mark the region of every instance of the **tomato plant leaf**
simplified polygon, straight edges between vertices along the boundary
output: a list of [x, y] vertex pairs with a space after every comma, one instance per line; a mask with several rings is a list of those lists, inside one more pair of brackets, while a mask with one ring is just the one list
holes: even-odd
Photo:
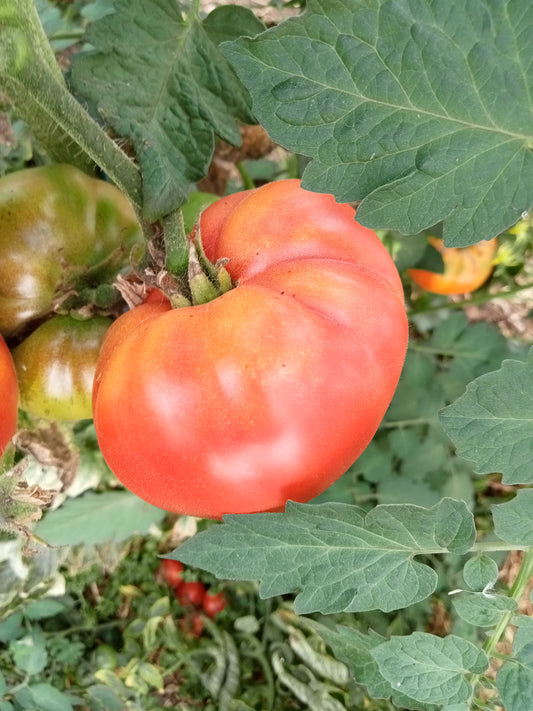
[[143, 177], [143, 208], [147, 218], [156, 219], [169, 213], [185, 202], [190, 183], [205, 177], [213, 153], [216, 135], [233, 145], [240, 145], [241, 138], [236, 118], [252, 123], [248, 96], [226, 59], [217, 48], [218, 37], [239, 36], [241, 31], [254, 34], [264, 27], [246, 8], [234, 8], [203, 23], [192, 13], [185, 15], [177, 2], [169, 0], [116, 0], [113, 12], [94, 22], [86, 31], [86, 39], [96, 50], [79, 54], [73, 63], [72, 80], [77, 90], [96, 103], [103, 120], [118, 134], [131, 140], [141, 166]]
[[533, 546], [533, 489], [523, 489], [518, 491], [514, 499], [505, 503], [492, 506], [492, 513], [493, 517], [495, 534], [502, 540], [513, 545], [522, 546]]
[[[168, 557], [205, 569], [222, 578], [260, 581], [260, 595], [265, 598], [298, 591], [295, 601], [295, 612], [302, 614], [318, 611], [325, 613], [379, 609], [389, 611], [405, 607], [428, 597], [435, 588], [437, 577], [434, 571], [426, 565], [413, 560], [414, 556], [430, 552], [444, 552], [451, 547], [457, 552], [465, 552], [472, 545], [475, 535], [473, 518], [465, 503], [445, 499], [430, 509], [409, 505], [385, 505], [376, 507], [368, 513], [357, 507], [344, 504], [323, 504], [313, 505], [288, 502], [285, 514], [274, 513], [226, 516], [222, 525], [214, 525], [184, 543]], [[451, 528], [443, 521], [443, 509], [455, 522]], [[446, 540], [448, 548], [438, 542]]]
[[454, 609], [461, 618], [470, 624], [480, 627], [491, 627], [496, 625], [501, 618], [504, 612], [514, 611], [518, 605], [514, 599], [505, 596], [492, 593], [476, 592], [464, 592], [459, 596], [454, 596], [453, 601]]
[[74, 707], [72, 703], [75, 699], [53, 687], [53, 686], [47, 683], [36, 683], [29, 686], [36, 706], [42, 711], [73, 711]]
[[333, 629], [313, 621], [313, 626], [324, 640], [331, 648], [336, 658], [344, 662], [348, 667], [353, 681], [366, 687], [369, 695], [375, 699], [385, 699], [390, 698], [393, 703], [399, 707], [416, 711], [436, 711], [437, 706], [422, 704], [402, 694], [388, 682], [380, 672], [378, 665], [370, 651], [384, 642], [385, 638], [372, 630], [365, 634], [355, 628], [339, 625]]
[[475, 469], [478, 474], [502, 472], [504, 484], [524, 484], [533, 483], [533, 472], [530, 465], [533, 454], [533, 352], [528, 361], [505, 360], [499, 370], [486, 374], [469, 384], [464, 395], [439, 413], [441, 424], [456, 446], [459, 455], [475, 463]]
[[468, 560], [465, 564], [463, 570], [463, 577], [466, 584], [472, 591], [482, 591], [486, 588], [490, 588], [494, 586], [498, 578], [499, 571], [497, 563], [490, 557], [485, 554], [479, 554]]
[[528, 711], [531, 706], [531, 700], [533, 697], [533, 669], [525, 666], [517, 662], [511, 661], [504, 664], [498, 671], [496, 678], [496, 684], [502, 703], [507, 711]]
[[371, 650], [371, 654], [377, 663], [381, 674], [392, 686], [408, 696], [425, 703], [445, 704], [445, 707], [466, 702], [472, 695], [472, 685], [464, 678], [467, 673], [483, 673], [488, 666], [488, 660], [484, 652], [465, 639], [452, 635], [442, 638], [423, 632], [415, 632], [411, 635], [394, 637]]
[[45, 516], [36, 526], [35, 533], [51, 545], [59, 546], [66, 545], [89, 545], [114, 541], [118, 542], [126, 539], [135, 533], [146, 533], [152, 524], [158, 523], [165, 517], [165, 512], [143, 501], [128, 492], [120, 490], [102, 493], [88, 492], [74, 499], [67, 499], [63, 505], [49, 516]]
[[506, 0], [496, 3], [462, 0], [453, 3], [453, 10], [440, 0], [382, 0], [374, 2], [355, 0], [309, 0], [305, 13], [251, 39], [245, 37], [222, 47], [252, 95], [254, 111], [273, 139], [293, 151], [313, 158], [304, 175], [304, 187], [321, 192], [332, 192], [340, 202], [361, 200], [357, 219], [371, 228], [390, 228], [411, 235], [444, 220], [444, 238], [447, 245], [464, 246], [497, 235], [516, 222], [533, 201], [533, 114], [531, 97], [533, 86], [533, 46], [529, 40], [533, 26], [530, 0]]

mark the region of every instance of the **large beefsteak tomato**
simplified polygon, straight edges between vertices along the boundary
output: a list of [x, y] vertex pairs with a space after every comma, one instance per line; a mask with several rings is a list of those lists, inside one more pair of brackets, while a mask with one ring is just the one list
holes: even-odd
[[93, 414], [101, 451], [116, 476], [136, 495], [166, 510], [219, 520], [223, 514], [281, 510], [288, 499], [305, 502], [323, 491], [349, 467], [370, 442], [393, 396], [404, 360], [407, 340], [407, 323], [401, 281], [392, 260], [376, 234], [356, 223], [352, 207], [336, 203], [331, 195], [306, 192], [296, 179], [273, 183], [219, 200], [202, 213], [199, 224], [205, 253], [212, 262], [225, 257], [235, 288], [206, 304], [175, 309], [162, 300], [144, 304], [119, 317], [108, 332], [99, 358], [93, 392]]
[[17, 424], [18, 404], [18, 390], [15, 367], [9, 350], [3, 338], [0, 335], [0, 397], [2, 403], [0, 407], [0, 457], [3, 453], [7, 444], [15, 432]]

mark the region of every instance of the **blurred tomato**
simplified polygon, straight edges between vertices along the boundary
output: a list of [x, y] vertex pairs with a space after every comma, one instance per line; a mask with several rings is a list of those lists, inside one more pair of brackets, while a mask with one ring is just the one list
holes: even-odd
[[0, 337], [0, 396], [1, 400], [0, 413], [0, 457], [3, 453], [7, 444], [15, 432], [17, 424], [17, 415], [18, 393], [16, 373], [12, 358], [8, 348], [4, 340]]
[[427, 240], [441, 253], [444, 264], [444, 273], [436, 273], [421, 269], [408, 269], [408, 275], [416, 284], [426, 291], [437, 294], [448, 295], [466, 294], [476, 290], [484, 284], [491, 275], [498, 246], [497, 238], [487, 241], [483, 241], [465, 248], [453, 248], [445, 247], [442, 239], [431, 237]]

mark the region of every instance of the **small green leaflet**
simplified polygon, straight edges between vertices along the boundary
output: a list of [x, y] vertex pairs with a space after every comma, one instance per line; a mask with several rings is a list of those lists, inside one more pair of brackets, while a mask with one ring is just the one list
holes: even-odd
[[532, 0], [454, 0], [453, 4], [439, 0], [309, 0], [305, 13], [251, 39], [243, 38], [221, 46], [252, 95], [254, 112], [274, 140], [293, 151], [313, 158], [304, 175], [304, 187], [319, 192], [332, 192], [340, 202], [361, 200], [357, 219], [368, 227], [393, 229], [413, 235], [443, 220], [445, 244], [462, 247], [497, 235], [516, 222], [533, 203], [533, 28]]
[[488, 592], [463, 592], [453, 598], [453, 605], [458, 615], [464, 620], [470, 624], [480, 627], [491, 627], [496, 625], [499, 621], [504, 613], [516, 610], [518, 606], [517, 602], [512, 598]]
[[387, 612], [409, 606], [428, 597], [435, 590], [437, 575], [430, 567], [412, 559], [417, 555], [450, 551], [460, 554], [467, 552], [474, 542], [475, 530], [472, 515], [464, 502], [445, 499], [428, 509], [408, 504], [378, 506], [366, 513], [358, 507], [345, 504], [300, 504], [288, 502], [285, 513], [274, 513], [225, 516], [224, 524], [214, 525], [185, 542], [168, 557], [208, 570], [220, 578], [261, 581], [260, 594], [263, 598], [296, 592], [295, 610], [299, 615], [316, 611], [327, 614], [344, 611], [356, 612], [377, 609]]
[[499, 571], [497, 563], [486, 554], [478, 554], [466, 562], [463, 569], [463, 577], [466, 584], [472, 591], [481, 592], [487, 588], [492, 588], [495, 584], [498, 578]]
[[381, 673], [371, 652], [375, 648], [387, 640], [371, 629], [367, 635], [352, 627], [338, 625], [333, 629], [312, 621], [313, 627], [332, 649], [336, 658], [344, 662], [348, 667], [354, 681], [365, 686], [369, 696], [375, 699], [383, 699], [390, 698], [395, 705], [403, 709], [430, 711], [437, 711], [437, 706], [421, 704], [401, 693], [388, 682]]
[[533, 694], [533, 667], [523, 665], [518, 662], [510, 661], [503, 665], [499, 670], [496, 677], [496, 683], [500, 696], [502, 702], [506, 711], [530, 711]]
[[235, 118], [252, 123], [248, 95], [217, 46], [218, 39], [256, 34], [265, 27], [246, 7], [218, 8], [203, 23], [191, 14], [185, 16], [176, 0], [116, 0], [113, 12], [90, 25], [85, 38], [96, 50], [78, 55], [73, 64], [72, 80], [77, 90], [96, 104], [103, 119], [119, 136], [129, 138], [133, 144], [143, 175], [143, 207], [146, 218], [156, 219], [171, 212], [185, 202], [190, 183], [205, 177], [212, 156], [216, 135], [233, 145], [240, 145], [240, 134]]
[[377, 662], [380, 672], [393, 688], [423, 703], [443, 704], [447, 707], [465, 702], [471, 698], [473, 691], [471, 685], [465, 678], [468, 673], [481, 674], [488, 668], [488, 660], [484, 652], [465, 639], [452, 635], [442, 638], [424, 632], [415, 632], [408, 636], [394, 637], [371, 650], [371, 654]]
[[531, 701], [533, 697], [533, 619], [524, 615], [518, 615], [510, 621], [516, 628], [512, 645], [515, 659], [508, 662], [499, 669], [496, 679], [496, 683], [502, 702], [505, 706], [506, 711], [530, 711]]
[[507, 543], [520, 547], [533, 546], [533, 489], [521, 489], [511, 501], [501, 504], [492, 506], [492, 512], [494, 524], [494, 532], [499, 538]]
[[480, 474], [502, 472], [504, 484], [533, 484], [533, 350], [526, 362], [505, 359], [500, 370], [483, 375], [468, 385], [466, 393], [440, 413], [441, 424], [456, 446], [459, 455], [475, 463], [476, 472]]
[[142, 534], [147, 532], [151, 526], [161, 522], [166, 512], [147, 503], [125, 490], [119, 490], [100, 493], [90, 491], [73, 499], [67, 499], [63, 505], [50, 516], [45, 516], [36, 526], [35, 533], [49, 544], [54, 546], [71, 545], [92, 545], [113, 541], [118, 542], [126, 539], [136, 533]]

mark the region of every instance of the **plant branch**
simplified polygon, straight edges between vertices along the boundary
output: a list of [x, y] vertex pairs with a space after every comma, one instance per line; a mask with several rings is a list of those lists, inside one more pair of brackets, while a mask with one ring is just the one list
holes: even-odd
[[140, 171], [136, 165], [107, 134], [69, 92], [38, 17], [34, 3], [29, 0], [7, 0], [0, 16], [0, 88], [52, 159], [61, 162], [69, 162], [88, 172], [97, 164], [127, 196], [139, 213], [142, 204]]

